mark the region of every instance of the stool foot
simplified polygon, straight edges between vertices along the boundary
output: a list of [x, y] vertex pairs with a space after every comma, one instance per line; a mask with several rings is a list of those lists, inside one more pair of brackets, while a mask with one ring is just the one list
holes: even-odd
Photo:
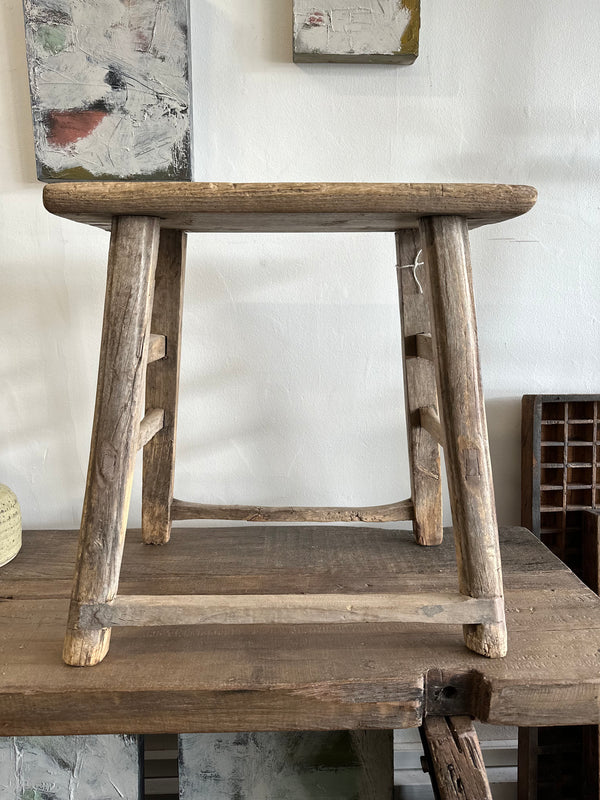
[[96, 665], [103, 660], [109, 649], [111, 629], [105, 628], [98, 630], [81, 630], [68, 628], [63, 649], [63, 660], [67, 665], [83, 667]]
[[467, 647], [471, 650], [477, 653], [490, 658], [499, 658], [504, 657], [507, 653], [507, 632], [505, 622], [500, 623], [491, 623], [472, 625], [464, 625], [463, 630], [464, 640]]

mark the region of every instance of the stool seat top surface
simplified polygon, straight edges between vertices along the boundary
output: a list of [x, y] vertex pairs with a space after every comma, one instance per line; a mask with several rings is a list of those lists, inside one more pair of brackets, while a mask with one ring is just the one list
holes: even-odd
[[47, 185], [44, 190], [44, 206], [53, 214], [109, 230], [113, 217], [126, 215], [160, 217], [161, 227], [197, 232], [376, 232], [418, 227], [420, 217], [454, 215], [468, 218], [470, 228], [503, 221], [524, 214], [536, 203], [537, 191], [529, 186], [494, 184], [367, 183], [239, 183], [161, 182], [88, 182], [84, 183], [59, 183]]

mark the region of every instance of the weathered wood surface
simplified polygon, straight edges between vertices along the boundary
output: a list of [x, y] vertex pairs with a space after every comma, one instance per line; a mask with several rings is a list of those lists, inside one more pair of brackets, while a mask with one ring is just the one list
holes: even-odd
[[186, 236], [178, 231], [161, 231], [158, 256], [151, 328], [166, 337], [166, 357], [148, 365], [146, 380], [146, 409], [157, 407], [164, 409], [164, 423], [162, 429], [144, 449], [143, 458], [142, 502], [142, 530], [144, 541], [148, 544], [164, 544], [170, 539], [175, 460], [182, 320], [186, 246]]
[[413, 504], [411, 499], [385, 505], [365, 507], [270, 507], [260, 506], [214, 505], [188, 502], [174, 499], [171, 506], [172, 520], [220, 520], [262, 522], [354, 522], [379, 523], [395, 521], [407, 521], [413, 518]]
[[[505, 659], [486, 660], [464, 648], [459, 628], [385, 623], [338, 625], [181, 626], [170, 628], [115, 628], [109, 657], [95, 669], [77, 671], [61, 663], [60, 649], [76, 550], [76, 534], [45, 531], [26, 534], [21, 554], [2, 570], [0, 613], [0, 735], [258, 730], [286, 730], [418, 727], [426, 709], [432, 714], [468, 714], [491, 723], [516, 725], [597, 724], [600, 720], [600, 600], [532, 535], [522, 529], [507, 529], [502, 537], [510, 650]], [[457, 578], [452, 534], [437, 548], [418, 547], [408, 531], [354, 527], [269, 526], [248, 528], [176, 529], [167, 548], [144, 547], [139, 532], [128, 533], [119, 590], [128, 594], [249, 593], [362, 593], [455, 591]]]
[[473, 624], [479, 622], [495, 622], [503, 615], [502, 600], [469, 598], [455, 593], [439, 593], [421, 592], [416, 594], [312, 594], [194, 595], [120, 595], [108, 604], [81, 606], [79, 622], [82, 627], [95, 628], [138, 625], [151, 626], [226, 624], [230, 625], [281, 624], [344, 624], [383, 622], [393, 622], [431, 624]]
[[420, 421], [421, 425], [439, 445], [444, 445], [444, 434], [439, 416], [434, 408], [426, 407], [419, 410]]
[[465, 716], [453, 717], [426, 717], [420, 730], [433, 787], [439, 800], [493, 800], [476, 731], [470, 718]]
[[166, 353], [166, 336], [159, 334], [151, 334], [149, 339], [148, 356], [148, 363], [151, 363], [157, 360], [164, 358]]
[[[583, 570], [582, 579], [589, 588], [597, 594], [600, 594], [600, 510], [588, 510], [583, 513]], [[583, 788], [583, 800], [597, 800], [600, 795], [600, 726], [587, 726], [582, 730], [583, 746], [583, 759], [584, 763], [582, 784]]]
[[[420, 229], [428, 275], [428, 300], [430, 308], [441, 419], [444, 432], [445, 460], [447, 470], [457, 555], [460, 591], [475, 597], [494, 597], [502, 594], [502, 578], [494, 495], [483, 392], [481, 384], [476, 321], [472, 284], [468, 230], [465, 219], [454, 216], [421, 219]], [[503, 622], [489, 625], [467, 626], [464, 631], [466, 644], [475, 651], [490, 657], [502, 657], [507, 650], [506, 630]]]
[[471, 227], [498, 222], [526, 213], [535, 203], [538, 194], [533, 187], [496, 184], [295, 183], [234, 184], [228, 183], [97, 183], [54, 184], [44, 188], [44, 203], [47, 210], [60, 216], [109, 229], [113, 215], [144, 215], [161, 217], [161, 227], [193, 231], [394, 231], [404, 228], [416, 228], [421, 217], [429, 215], [457, 215], [466, 217]]
[[442, 493], [440, 469], [440, 452], [438, 442], [421, 426], [420, 407], [437, 406], [437, 396], [434, 365], [420, 357], [418, 338], [430, 333], [430, 321], [426, 295], [423, 290], [426, 274], [422, 266], [417, 268], [417, 275], [405, 265], [414, 264], [421, 249], [420, 236], [417, 230], [407, 230], [396, 233], [396, 243], [398, 267], [398, 281], [401, 325], [405, 410], [411, 482], [411, 494], [414, 507], [414, 534], [418, 543], [424, 545], [438, 545], [442, 537]]
[[151, 408], [146, 414], [140, 423], [138, 439], [138, 449], [140, 449], [148, 444], [164, 426], [164, 421], [165, 413], [163, 408]]
[[86, 490], [82, 518], [78, 559], [63, 655], [66, 662], [75, 665], [95, 664], [106, 655], [110, 638], [110, 630], [83, 631], [76, 627], [79, 604], [111, 600], [116, 595], [123, 547], [143, 403], [142, 395], [149, 336], [149, 326], [159, 234], [158, 219], [145, 217], [124, 217], [115, 220], [111, 237], [97, 392]]

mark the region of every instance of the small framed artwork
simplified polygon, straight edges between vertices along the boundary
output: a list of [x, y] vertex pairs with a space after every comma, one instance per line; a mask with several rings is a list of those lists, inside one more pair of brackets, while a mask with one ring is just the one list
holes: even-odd
[[188, 36], [188, 0], [137, 0], [133, 2], [118, 0], [24, 0], [27, 54], [38, 178], [43, 181], [66, 180], [191, 180], [189, 43]]
[[418, 55], [420, 21], [420, 0], [346, 0], [333, 4], [315, 5], [314, 0], [294, 0], [294, 62], [344, 62], [412, 64]]

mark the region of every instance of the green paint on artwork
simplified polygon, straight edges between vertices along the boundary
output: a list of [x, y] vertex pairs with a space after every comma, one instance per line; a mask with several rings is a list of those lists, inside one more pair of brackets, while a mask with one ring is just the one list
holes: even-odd
[[149, 181], [191, 181], [190, 170], [186, 168], [178, 171], [176, 167], [171, 166], [167, 169], [158, 170], [153, 173], [143, 175], [137, 174], [126, 176], [117, 176], [109, 174], [94, 174], [83, 167], [78, 166], [62, 170], [53, 170], [44, 165], [40, 165], [38, 172], [38, 179], [45, 182], [52, 182], [59, 181], [63, 182], [72, 181], [78, 182], [85, 181], [107, 181], [111, 182], [120, 181], [132, 182]]
[[53, 793], [52, 793], [38, 789], [31, 787], [24, 790], [21, 795], [20, 800], [57, 800], [57, 796]]
[[419, 47], [420, 15], [420, 0], [402, 0], [402, 7], [410, 11], [411, 18], [401, 38], [401, 53], [406, 54], [418, 55]]
[[56, 54], [65, 49], [67, 42], [67, 30], [66, 26], [50, 25], [39, 25], [37, 32], [37, 36], [43, 48], [49, 53]]

